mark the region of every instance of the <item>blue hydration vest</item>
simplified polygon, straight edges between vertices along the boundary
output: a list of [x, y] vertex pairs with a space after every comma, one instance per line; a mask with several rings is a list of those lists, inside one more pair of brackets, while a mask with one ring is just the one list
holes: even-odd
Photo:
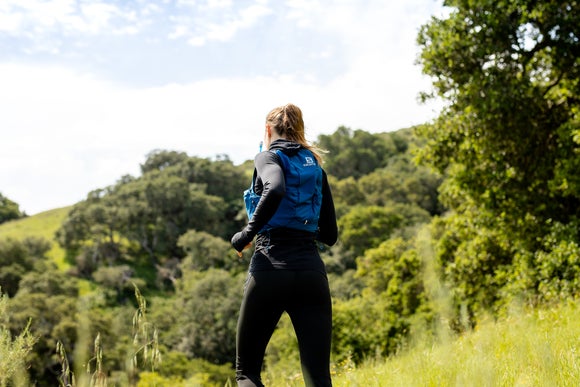
[[[317, 231], [322, 199], [322, 171], [311, 151], [302, 148], [295, 155], [289, 156], [279, 149], [275, 151], [281, 160], [285, 176], [286, 193], [274, 215], [262, 229], [260, 233], [279, 227], [284, 227], [312, 232]], [[254, 175], [250, 188], [244, 191], [244, 199], [248, 218], [251, 219], [261, 196], [254, 192]]]

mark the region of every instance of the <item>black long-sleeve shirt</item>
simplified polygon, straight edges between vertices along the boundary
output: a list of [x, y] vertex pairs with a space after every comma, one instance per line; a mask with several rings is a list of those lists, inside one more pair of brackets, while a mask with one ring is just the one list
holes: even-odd
[[255, 175], [254, 190], [261, 197], [252, 218], [242, 232], [231, 241], [238, 250], [247, 244], [257, 235], [254, 254], [250, 266], [250, 271], [257, 271], [277, 269], [300, 270], [312, 270], [325, 271], [324, 266], [318, 252], [316, 241], [329, 245], [336, 244], [338, 233], [334, 204], [326, 173], [322, 170], [322, 200], [317, 233], [287, 228], [279, 228], [258, 234], [275, 213], [286, 191], [284, 172], [279, 156], [272, 151], [279, 149], [291, 156], [301, 148], [299, 144], [286, 140], [281, 139], [272, 142], [268, 151], [259, 153], [255, 158]]

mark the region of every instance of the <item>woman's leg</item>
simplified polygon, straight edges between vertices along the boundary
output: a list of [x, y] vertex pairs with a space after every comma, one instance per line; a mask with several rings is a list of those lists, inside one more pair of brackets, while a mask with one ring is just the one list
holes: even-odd
[[330, 359], [332, 324], [332, 305], [327, 277], [322, 273], [314, 271], [296, 272], [296, 281], [294, 285], [295, 296], [288, 309], [288, 313], [292, 321], [297, 336], [303, 373], [306, 386], [326, 387], [332, 385], [330, 373]]
[[259, 272], [249, 275], [245, 288], [237, 326], [236, 351], [236, 378], [238, 385], [246, 387], [263, 386], [260, 375], [266, 348], [283, 311], [280, 300], [276, 298], [276, 294], [280, 294], [276, 290], [277, 283], [274, 272]]

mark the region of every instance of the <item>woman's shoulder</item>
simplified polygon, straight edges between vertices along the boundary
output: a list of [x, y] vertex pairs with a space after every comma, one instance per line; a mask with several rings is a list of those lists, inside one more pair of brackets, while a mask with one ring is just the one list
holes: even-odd
[[270, 150], [266, 150], [259, 153], [255, 156], [254, 163], [256, 167], [262, 166], [273, 163], [280, 164], [281, 162], [279, 155], [274, 151]]

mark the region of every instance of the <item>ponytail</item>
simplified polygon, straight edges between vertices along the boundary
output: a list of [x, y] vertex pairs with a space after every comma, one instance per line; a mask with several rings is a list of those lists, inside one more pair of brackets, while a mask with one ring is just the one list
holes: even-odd
[[305, 128], [301, 110], [295, 105], [289, 103], [283, 106], [272, 109], [268, 114], [265, 122], [282, 137], [300, 144], [305, 148], [312, 152], [320, 165], [322, 165], [323, 161], [322, 153], [327, 153], [315, 145], [308, 143], [305, 137]]

